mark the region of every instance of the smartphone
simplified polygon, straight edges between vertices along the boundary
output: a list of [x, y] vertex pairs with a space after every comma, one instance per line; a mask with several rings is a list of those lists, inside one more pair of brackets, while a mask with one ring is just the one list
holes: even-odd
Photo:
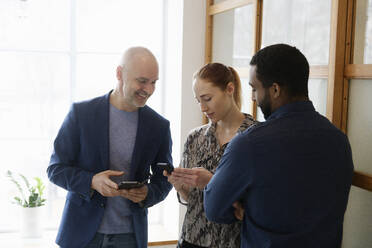
[[144, 184], [144, 183], [136, 181], [123, 181], [119, 183], [118, 186], [119, 189], [126, 189], [139, 188], [143, 186]]
[[174, 168], [173, 167], [171, 164], [167, 163], [158, 163], [156, 164], [162, 171], [165, 170], [166, 170], [168, 174], [171, 174], [172, 173]]

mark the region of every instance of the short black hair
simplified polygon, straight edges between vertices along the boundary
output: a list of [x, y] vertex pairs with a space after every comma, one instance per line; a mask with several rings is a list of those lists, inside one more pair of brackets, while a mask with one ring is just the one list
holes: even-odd
[[278, 85], [287, 89], [290, 97], [303, 96], [308, 96], [309, 65], [305, 56], [295, 47], [285, 44], [276, 44], [265, 47], [259, 51], [251, 58], [250, 65], [256, 65], [256, 76], [262, 83], [264, 88], [270, 87], [273, 83], [277, 83]]

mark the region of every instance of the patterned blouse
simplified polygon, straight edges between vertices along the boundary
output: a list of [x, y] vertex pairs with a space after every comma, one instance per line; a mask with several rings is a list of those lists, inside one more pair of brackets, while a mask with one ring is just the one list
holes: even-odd
[[[198, 246], [218, 248], [236, 248], [240, 247], [240, 234], [241, 222], [236, 222], [232, 224], [219, 224], [208, 221], [206, 217], [203, 205], [203, 190], [196, 188], [192, 188], [188, 195], [187, 211], [185, 217], [182, 228], [181, 239]], [[199, 167], [203, 167], [215, 174], [220, 158], [223, 154], [227, 144], [220, 147], [215, 135], [216, 128], [215, 124], [209, 123], [191, 131], [184, 146], [184, 150], [181, 162], [181, 167], [188, 168]], [[246, 117], [237, 132], [242, 132], [255, 123], [251, 115], [245, 114]]]

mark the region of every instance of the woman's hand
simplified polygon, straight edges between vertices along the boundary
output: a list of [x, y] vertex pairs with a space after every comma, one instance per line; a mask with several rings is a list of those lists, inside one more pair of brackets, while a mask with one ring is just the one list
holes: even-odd
[[170, 175], [165, 169], [163, 172], [163, 175], [167, 177], [169, 182], [173, 185], [176, 190], [185, 201], [189, 200], [188, 199], [188, 195], [190, 191], [190, 187], [184, 184], [178, 177], [174, 176], [173, 171]]
[[183, 183], [177, 177], [173, 176], [173, 171], [172, 174], [169, 174], [165, 169], [162, 174], [168, 178], [168, 182], [172, 184], [177, 191], [180, 192], [184, 187]]
[[175, 168], [173, 172], [172, 173], [172, 177], [174, 177], [177, 182], [179, 182], [190, 187], [196, 187], [200, 189], [204, 189], [205, 187], [209, 182], [213, 176], [211, 172], [206, 169], [202, 167], [196, 167], [191, 169], [185, 168]]

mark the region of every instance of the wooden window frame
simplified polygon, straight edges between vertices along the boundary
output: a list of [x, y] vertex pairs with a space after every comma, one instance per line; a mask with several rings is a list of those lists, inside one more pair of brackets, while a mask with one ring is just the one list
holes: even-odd
[[[347, 122], [350, 79], [358, 78], [365, 79], [372, 79], [372, 64], [353, 64], [353, 50], [355, 22], [356, 0], [331, 0], [332, 5], [331, 10], [331, 26], [329, 50], [329, 65], [314, 65], [310, 66], [310, 78], [328, 78], [327, 93], [327, 97], [326, 116], [333, 124], [345, 133], [347, 133]], [[254, 38], [254, 53], [260, 49], [262, 37], [262, 22], [263, 0], [226, 0], [222, 2], [214, 4], [214, 0], [206, 0], [206, 28], [205, 51], [205, 63], [212, 62], [213, 24], [213, 16], [230, 10], [252, 4], [254, 5], [254, 30], [253, 34]], [[372, 192], [372, 175], [354, 170], [353, 185]], [[253, 102], [252, 107], [253, 118], [257, 119], [257, 107], [256, 102]], [[246, 68], [236, 68], [239, 72], [245, 74], [250, 73]]]
[[345, 67], [344, 76], [349, 79], [372, 79], [372, 64], [346, 64]]
[[178, 243], [178, 241], [174, 240], [170, 240], [172, 241], [166, 241], [152, 242], [148, 242], [148, 246], [150, 247], [155, 246], [161, 246], [170, 245], [174, 245]]

